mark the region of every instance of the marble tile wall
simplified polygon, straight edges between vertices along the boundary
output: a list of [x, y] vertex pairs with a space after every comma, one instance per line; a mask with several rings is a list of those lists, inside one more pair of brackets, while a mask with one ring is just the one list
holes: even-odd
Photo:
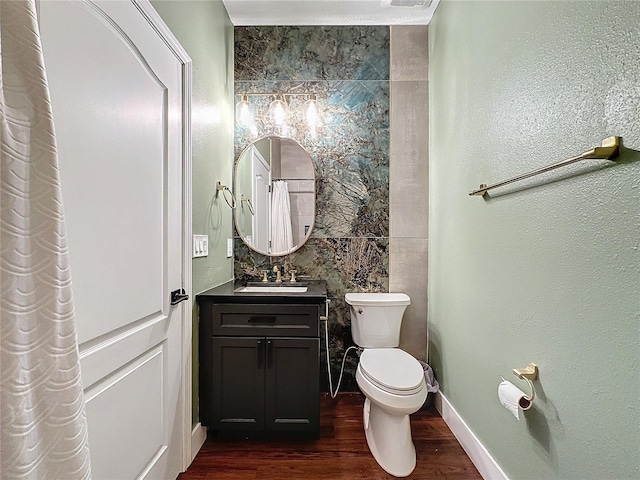
[[[293, 98], [289, 109], [293, 116], [285, 129], [274, 128], [263, 114], [257, 115], [254, 129], [235, 128], [235, 158], [254, 140], [272, 134], [293, 138], [309, 151], [316, 169], [316, 222], [310, 239], [300, 250], [284, 257], [269, 258], [249, 250], [236, 235], [235, 248], [235, 277], [242, 279], [259, 279], [261, 269], [267, 269], [275, 264], [297, 270], [298, 275], [326, 279], [331, 303], [329, 325], [330, 352], [333, 376], [337, 380], [344, 349], [352, 344], [349, 313], [344, 301], [344, 294], [349, 291], [387, 291], [389, 287], [389, 180], [390, 28], [381, 26], [358, 26], [354, 27], [235, 27], [235, 93], [268, 91], [311, 92], [316, 93], [320, 120], [315, 135], [306, 128], [301, 100]], [[354, 374], [358, 358], [352, 354], [347, 361], [341, 391], [357, 390]], [[265, 112], [271, 99], [267, 97], [251, 97], [252, 108]], [[323, 352], [321, 381], [326, 391], [326, 364]]]

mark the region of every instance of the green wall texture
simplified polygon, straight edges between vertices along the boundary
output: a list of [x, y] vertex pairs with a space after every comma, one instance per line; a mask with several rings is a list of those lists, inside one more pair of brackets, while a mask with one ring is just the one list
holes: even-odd
[[233, 279], [233, 258], [226, 259], [226, 238], [231, 236], [232, 214], [221, 195], [216, 196], [216, 181], [231, 186], [233, 159], [233, 124], [234, 120], [233, 87], [233, 28], [222, 1], [156, 0], [152, 4], [191, 57], [193, 71], [192, 116], [193, 234], [209, 234], [209, 256], [193, 259], [193, 295]]
[[198, 319], [194, 295], [233, 279], [233, 258], [226, 258], [226, 238], [232, 235], [232, 214], [221, 195], [216, 196], [216, 181], [231, 187], [233, 159], [233, 129], [234, 115], [233, 92], [233, 27], [221, 0], [203, 1], [171, 0], [158, 0], [151, 3], [192, 59], [192, 216], [193, 234], [207, 234], [209, 238], [209, 256], [193, 259], [192, 290], [194, 298], [193, 311], [193, 422], [198, 421]]
[[[511, 479], [640, 479], [640, 1], [528, 2], [444, 1], [440, 4], [429, 27], [430, 146], [429, 271], [429, 353], [443, 393]], [[604, 160], [580, 164], [492, 192], [489, 199], [467, 195], [481, 183], [494, 183], [589, 150], [610, 135], [621, 135], [626, 147], [616, 165]], [[540, 373], [535, 404], [518, 422], [497, 400], [497, 388], [501, 375], [526, 389], [510, 370], [525, 367], [529, 361], [539, 364]]]

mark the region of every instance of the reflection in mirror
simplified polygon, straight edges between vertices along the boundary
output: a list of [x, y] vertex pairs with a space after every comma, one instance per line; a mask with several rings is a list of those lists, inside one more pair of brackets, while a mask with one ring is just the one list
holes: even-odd
[[294, 140], [275, 136], [270, 136], [258, 140], [245, 149], [238, 159], [235, 169], [234, 190], [239, 199], [238, 205], [234, 212], [236, 227], [239, 235], [247, 246], [263, 255], [276, 256], [288, 254], [302, 247], [311, 234], [315, 218], [315, 172], [311, 158], [308, 152]]

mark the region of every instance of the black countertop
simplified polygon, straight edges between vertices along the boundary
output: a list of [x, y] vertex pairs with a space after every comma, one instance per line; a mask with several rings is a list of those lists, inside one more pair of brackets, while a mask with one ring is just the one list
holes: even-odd
[[[303, 304], [324, 302], [327, 296], [326, 283], [324, 280], [305, 280], [297, 283], [285, 285], [308, 286], [307, 291], [298, 293], [284, 292], [250, 292], [236, 292], [235, 290], [245, 286], [248, 282], [231, 281], [196, 295], [196, 302], [207, 301], [222, 301], [226, 303], [250, 303], [254, 304], [259, 303], [271, 304], [294, 303]], [[275, 285], [272, 281], [270, 287]]]

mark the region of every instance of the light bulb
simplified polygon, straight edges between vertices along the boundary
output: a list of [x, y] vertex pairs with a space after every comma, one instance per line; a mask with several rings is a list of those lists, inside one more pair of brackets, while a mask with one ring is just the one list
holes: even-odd
[[315, 130], [317, 123], [318, 114], [317, 111], [316, 97], [313, 93], [309, 99], [306, 103], [306, 118], [308, 126], [311, 130]]
[[270, 104], [269, 109], [269, 115], [271, 120], [275, 125], [280, 126], [284, 124], [286, 116], [287, 105], [284, 101], [282, 94], [278, 94], [275, 100]]
[[241, 100], [236, 104], [235, 113], [237, 123], [242, 127], [247, 128], [251, 126], [253, 122], [253, 117], [251, 112], [247, 94], [241, 94]]

